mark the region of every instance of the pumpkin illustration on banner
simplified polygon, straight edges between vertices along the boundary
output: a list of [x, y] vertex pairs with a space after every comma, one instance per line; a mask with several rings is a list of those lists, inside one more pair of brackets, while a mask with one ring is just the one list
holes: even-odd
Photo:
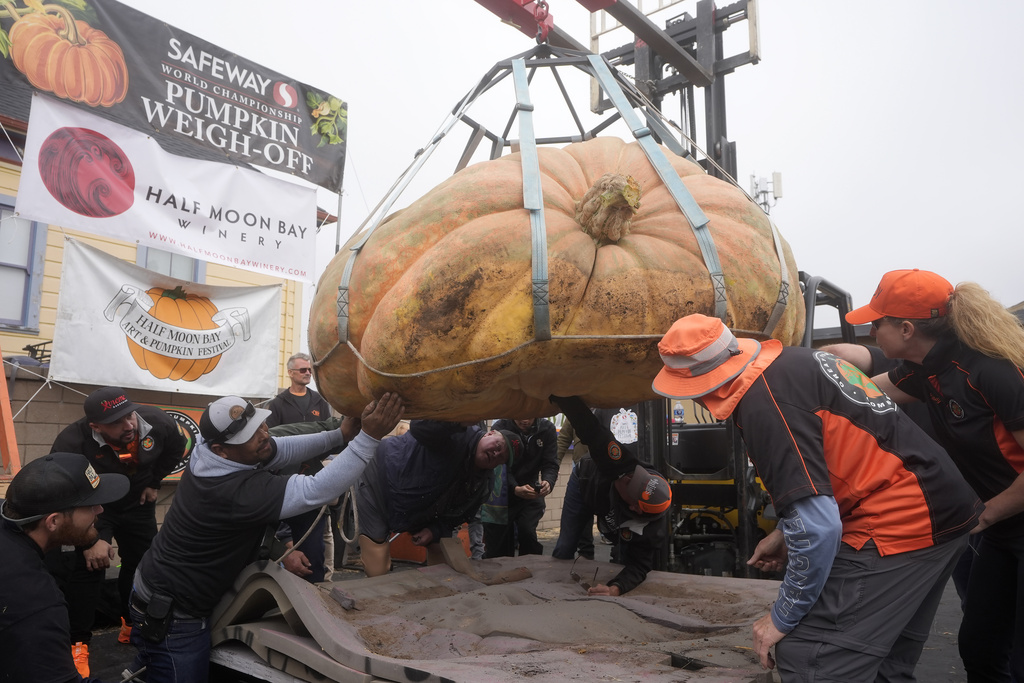
[[10, 55], [15, 67], [24, 74], [33, 87], [50, 92], [62, 98], [92, 106], [109, 107], [124, 100], [128, 90], [129, 77], [125, 58], [120, 46], [100, 30], [92, 27], [84, 21], [76, 20], [68, 9], [58, 4], [42, 4], [37, 0], [26, 0], [27, 9], [18, 9], [12, 2], [3, 2], [0, 6], [15, 20], [7, 35]]
[[[169, 290], [157, 287], [149, 289], [146, 293], [154, 303], [149, 312], [152, 317], [169, 327], [193, 330], [215, 330], [220, 326], [212, 319], [219, 311], [208, 298], [187, 293], [179, 286]], [[220, 359], [220, 355], [202, 359], [182, 358], [162, 354], [149, 348], [145, 348], [126, 336], [129, 349], [134, 360], [139, 367], [149, 372], [158, 379], [193, 381], [215, 369]]]

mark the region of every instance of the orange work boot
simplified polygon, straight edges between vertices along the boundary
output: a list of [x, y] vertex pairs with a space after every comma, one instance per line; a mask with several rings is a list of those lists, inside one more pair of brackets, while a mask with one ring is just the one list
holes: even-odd
[[89, 657], [88, 644], [81, 642], [72, 645], [72, 655], [77, 671], [84, 677], [89, 677], [90, 672], [89, 663]]
[[118, 638], [118, 643], [130, 644], [130, 637], [132, 628], [131, 624], [126, 623], [125, 619], [122, 616], [121, 621], [121, 626]]

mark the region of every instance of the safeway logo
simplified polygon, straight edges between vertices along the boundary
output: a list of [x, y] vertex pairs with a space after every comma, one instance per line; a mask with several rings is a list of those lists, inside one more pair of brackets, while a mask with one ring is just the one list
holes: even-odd
[[273, 87], [273, 97], [276, 103], [283, 107], [289, 108], [293, 109], [297, 107], [299, 101], [297, 93], [293, 86], [285, 82], [277, 81]]

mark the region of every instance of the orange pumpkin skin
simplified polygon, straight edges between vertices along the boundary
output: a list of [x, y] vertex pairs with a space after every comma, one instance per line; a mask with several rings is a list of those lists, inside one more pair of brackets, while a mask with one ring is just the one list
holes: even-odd
[[[208, 298], [184, 293], [179, 286], [174, 290], [167, 290], [160, 288], [152, 288], [146, 292], [155, 303], [149, 312], [155, 318], [170, 325], [196, 330], [215, 329], [219, 326], [211, 319], [218, 311]], [[130, 352], [139, 367], [147, 370], [158, 379], [193, 381], [213, 370], [219, 363], [220, 355], [207, 359], [182, 359], [166, 356], [144, 348], [129, 338], [127, 340]]]
[[[386, 391], [397, 391], [407, 402], [406, 416], [466, 421], [500, 417], [521, 418], [549, 415], [558, 410], [546, 399], [550, 394], [579, 395], [591, 406], [614, 407], [656, 398], [650, 384], [662, 365], [656, 343], [676, 319], [692, 313], [715, 314], [712, 285], [691, 228], [638, 145], [613, 138], [599, 138], [560, 149], [539, 149], [547, 235], [551, 340], [533, 343], [530, 218], [523, 204], [521, 163], [518, 153], [466, 168], [379, 226], [355, 260], [349, 294], [350, 340], [366, 361], [362, 363], [346, 345], [337, 345], [336, 292], [349, 252], [343, 248], [322, 275], [310, 313], [309, 346], [318, 363], [317, 388], [343, 414], [358, 414], [368, 401]], [[665, 153], [709, 219], [727, 287], [727, 326], [749, 337], [765, 328], [778, 296], [781, 271], [767, 216], [735, 187], [709, 176], [695, 164]], [[575, 219], [576, 205], [595, 181], [608, 172], [631, 176], [641, 187], [640, 205], [625, 236], [615, 244], [589, 236]], [[789, 305], [772, 335], [790, 345], [802, 337], [804, 314], [797, 269], [788, 245], [784, 245], [790, 290]], [[503, 354], [498, 358], [416, 377], [385, 376], [419, 373]], [[566, 335], [599, 335], [605, 339], [558, 339]], [[620, 339], [616, 335], [651, 335], [649, 339]]]
[[128, 89], [128, 72], [122, 49], [103, 32], [81, 21], [74, 21], [79, 36], [84, 44], [76, 44], [60, 34], [66, 26], [64, 17], [34, 12], [17, 20], [9, 32], [12, 59], [16, 68], [23, 73], [35, 88], [52, 92], [59, 97], [94, 106], [111, 106], [124, 100]]

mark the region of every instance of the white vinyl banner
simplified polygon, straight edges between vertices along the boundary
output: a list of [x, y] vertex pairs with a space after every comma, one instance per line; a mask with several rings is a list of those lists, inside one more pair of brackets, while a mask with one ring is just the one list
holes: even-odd
[[33, 99], [16, 208], [17, 214], [30, 219], [122, 239], [208, 261], [298, 281], [314, 282], [316, 194], [314, 190], [232, 165], [186, 158], [165, 152], [150, 136], [36, 93]]
[[49, 376], [52, 380], [217, 396], [232, 394], [247, 397], [270, 397], [276, 394], [280, 314], [280, 285], [256, 287], [215, 287], [174, 279], [121, 260], [73, 239], [66, 240]]

